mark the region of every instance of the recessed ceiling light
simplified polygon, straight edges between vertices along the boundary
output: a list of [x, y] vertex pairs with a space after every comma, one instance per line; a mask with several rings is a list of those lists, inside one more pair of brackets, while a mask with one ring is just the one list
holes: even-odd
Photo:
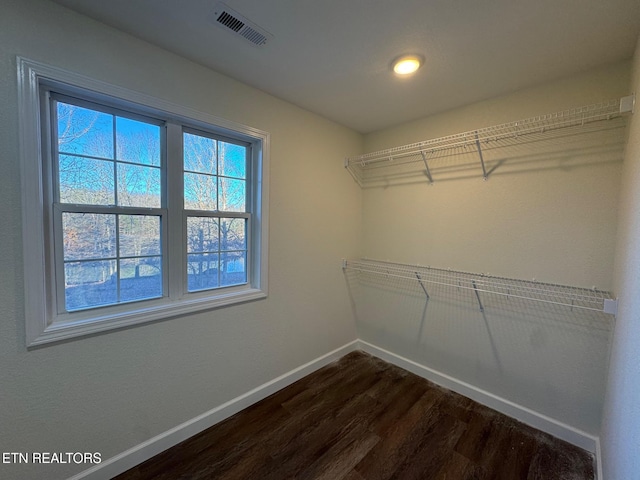
[[393, 65], [393, 69], [396, 74], [403, 76], [409, 75], [415, 72], [421, 67], [422, 63], [422, 58], [417, 55], [404, 55], [394, 60]]

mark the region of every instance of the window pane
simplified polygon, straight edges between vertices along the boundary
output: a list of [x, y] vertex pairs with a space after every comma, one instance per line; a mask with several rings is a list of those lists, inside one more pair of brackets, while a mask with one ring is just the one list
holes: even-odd
[[246, 147], [224, 142], [219, 142], [220, 153], [219, 158], [220, 167], [219, 174], [225, 176], [240, 178], [246, 178]]
[[183, 133], [184, 165], [184, 170], [189, 171], [213, 174], [217, 174], [216, 145], [216, 140], [201, 136], [188, 133]]
[[149, 165], [160, 166], [160, 127], [152, 124], [120, 117], [116, 117], [116, 152], [118, 160]]
[[160, 255], [161, 249], [160, 216], [132, 215], [119, 215], [119, 257], [127, 257]]
[[217, 218], [201, 217], [187, 217], [187, 253], [216, 252], [219, 250], [219, 222]]
[[162, 263], [160, 257], [149, 257], [147, 258], [142, 258], [124, 259], [120, 261], [120, 301], [124, 302], [128, 301], [155, 298], [162, 296]]
[[117, 167], [118, 171], [118, 205], [123, 206], [127, 206], [157, 208], [161, 207], [161, 173], [159, 168], [124, 164], [118, 163]]
[[217, 210], [217, 177], [215, 176], [190, 173], [185, 173], [184, 178], [184, 203], [185, 209], [202, 210], [214, 211]]
[[66, 310], [70, 311], [113, 304], [117, 302], [117, 268], [115, 259], [106, 261], [78, 262], [65, 263], [65, 288]]
[[246, 183], [244, 180], [240, 180], [225, 178], [220, 178], [219, 211], [236, 212], [242, 212], [246, 211], [245, 199], [246, 197]]
[[58, 147], [59, 152], [113, 159], [113, 116], [108, 114], [77, 106], [58, 102], [57, 107]]
[[96, 160], [73, 156], [61, 155], [58, 161], [60, 202], [65, 203], [101, 205], [111, 205], [115, 204], [114, 187], [114, 172], [113, 161]]
[[221, 251], [229, 251], [233, 250], [237, 251], [246, 250], [246, 219], [242, 218], [237, 218], [233, 219], [227, 218], [220, 219], [220, 233]]
[[189, 254], [187, 261], [188, 291], [194, 291], [215, 288], [219, 286], [218, 280], [219, 258], [219, 254]]
[[115, 215], [106, 214], [62, 213], [64, 256], [64, 261], [114, 258], [116, 254]]
[[221, 286], [227, 286], [247, 283], [246, 266], [246, 252], [227, 252], [221, 254]]

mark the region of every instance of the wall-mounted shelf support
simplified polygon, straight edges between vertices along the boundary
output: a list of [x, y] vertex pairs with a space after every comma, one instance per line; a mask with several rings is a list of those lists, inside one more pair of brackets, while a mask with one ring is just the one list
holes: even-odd
[[480, 312], [484, 313], [484, 308], [481, 301], [477, 286], [475, 280], [472, 280], [471, 282], [473, 286], [474, 291], [479, 305]]
[[604, 302], [604, 312], [615, 316], [617, 315], [618, 307], [618, 299], [605, 299]]
[[479, 139], [478, 133], [476, 130], [475, 137], [475, 141], [479, 156], [482, 168], [483, 175], [483, 179], [486, 181], [488, 178], [484, 160], [481, 145]]
[[415, 274], [421, 287], [424, 292], [426, 296], [427, 301], [429, 301], [430, 297], [426, 289], [418, 272], [415, 272]]
[[427, 176], [430, 184], [433, 184], [433, 180], [429, 167], [426, 155], [427, 154], [423, 151], [420, 152], [425, 165], [426, 173]]
[[621, 114], [624, 113], [632, 113], [634, 112], [635, 100], [635, 94], [634, 94], [620, 98], [620, 108], [619, 110]]

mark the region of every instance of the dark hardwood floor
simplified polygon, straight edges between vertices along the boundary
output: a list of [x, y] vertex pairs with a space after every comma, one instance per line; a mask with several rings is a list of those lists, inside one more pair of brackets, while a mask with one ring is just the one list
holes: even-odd
[[534, 429], [401, 369], [361, 352], [354, 352], [306, 377], [232, 417], [164, 452], [117, 477], [118, 480], [161, 479], [274, 479], [379, 480], [386, 479], [489, 480], [581, 480], [594, 478], [593, 458], [589, 453]]

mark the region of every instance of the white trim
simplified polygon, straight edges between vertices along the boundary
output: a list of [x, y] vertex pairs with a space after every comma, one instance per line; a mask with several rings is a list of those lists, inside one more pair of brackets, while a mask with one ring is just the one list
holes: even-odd
[[17, 56], [19, 87], [30, 88], [32, 93], [37, 93], [39, 80], [46, 80], [75, 86], [83, 90], [90, 90], [117, 101], [119, 99], [128, 103], [137, 103], [143, 111], [145, 107], [155, 110], [159, 110], [168, 114], [201, 122], [205, 125], [214, 125], [233, 134], [243, 133], [250, 143], [255, 138], [268, 138], [270, 133], [244, 125], [188, 107], [172, 103], [162, 99], [111, 84], [69, 71], [42, 63]]
[[596, 469], [595, 476], [596, 474], [595, 480], [604, 480], [604, 477], [602, 461], [602, 455], [600, 438], [598, 437], [596, 440], [596, 450], [595, 455]]
[[107, 480], [128, 470], [169, 448], [203, 431], [289, 385], [353, 351], [358, 349], [358, 340], [354, 340], [322, 356], [284, 374], [182, 424], [175, 427], [72, 477], [68, 480]]
[[[268, 245], [269, 161], [270, 134], [266, 132], [144, 94], [113, 85], [17, 56], [19, 106], [22, 206], [26, 344], [30, 347], [137, 324], [264, 298], [268, 295]], [[49, 273], [52, 268], [46, 265], [48, 257], [45, 244], [44, 209], [47, 203], [43, 197], [43, 183], [46, 177], [43, 172], [40, 91], [42, 85], [59, 86], [67, 93], [91, 91], [99, 102], [103, 100], [115, 107], [135, 104], [140, 113], [155, 116], [159, 113], [164, 117], [221, 134], [245, 141], [252, 146], [252, 167], [259, 197], [253, 199], [251, 255], [256, 260], [251, 271], [250, 285], [239, 288], [222, 289], [208, 296], [190, 294], [181, 298], [164, 298], [130, 306], [117, 305], [104, 310], [102, 315], [97, 311], [91, 311], [91, 318], [79, 313], [70, 318], [57, 317], [50, 304], [53, 297], [46, 283], [53, 281]], [[172, 271], [176, 271], [176, 262], [171, 262]]]
[[358, 345], [361, 350], [413, 373], [491, 408], [510, 417], [579, 447], [595, 455], [597, 446], [597, 437], [528, 408], [498, 396], [448, 375], [435, 370], [362, 340], [358, 340]]
[[[217, 308], [242, 302], [246, 302], [266, 298], [267, 294], [261, 289], [245, 289], [235, 292], [231, 291], [223, 295], [218, 295], [214, 298], [205, 298], [189, 300], [182, 300], [178, 303], [159, 305], [154, 307], [140, 308], [127, 313], [102, 319], [95, 317], [89, 320], [48, 325], [41, 330], [35, 337], [27, 339], [29, 347], [38, 346], [82, 336], [89, 335], [163, 319], [181, 316], [204, 310]], [[27, 328], [31, 322], [27, 320]]]
[[22, 225], [24, 276], [24, 301], [27, 344], [31, 338], [37, 338], [47, 326], [46, 298], [45, 271], [45, 258], [42, 244], [45, 234], [43, 222], [43, 201], [40, 120], [39, 94], [37, 73], [22, 58], [18, 57], [18, 72], [19, 132], [21, 163]]

